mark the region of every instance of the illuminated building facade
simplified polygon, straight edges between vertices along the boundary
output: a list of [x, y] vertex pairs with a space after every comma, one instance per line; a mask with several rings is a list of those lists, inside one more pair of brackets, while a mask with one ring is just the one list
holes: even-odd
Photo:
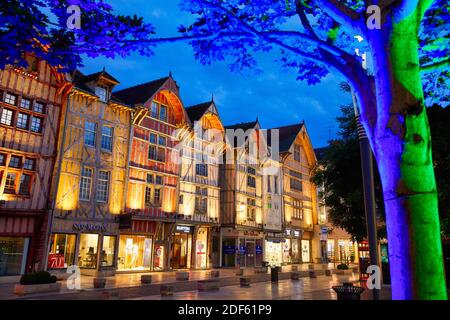
[[315, 238], [313, 242], [314, 227], [317, 223], [317, 194], [315, 185], [310, 180], [311, 176], [317, 162], [305, 125], [302, 123], [293, 125], [278, 127], [279, 140], [279, 149], [280, 155], [283, 165], [283, 195], [284, 225], [285, 239], [283, 251], [283, 263], [287, 264], [294, 263], [310, 263], [318, 261], [313, 261], [313, 257], [317, 259], [318, 244]]
[[104, 70], [93, 74], [84, 75], [77, 71], [69, 76], [73, 86], [63, 110], [57, 160], [54, 177], [55, 185], [53, 207], [53, 216], [48, 251], [47, 270], [64, 269], [72, 265], [79, 265], [83, 274], [113, 274], [116, 268], [119, 243], [119, 229], [118, 216], [124, 212], [130, 123], [132, 109], [112, 95], [112, 90], [119, 82]]
[[28, 68], [17, 68], [10, 66], [0, 71], [0, 231], [0, 276], [13, 276], [42, 268], [44, 264], [46, 235], [48, 226], [48, 203], [50, 194], [52, 171], [55, 163], [60, 115], [65, 96], [70, 87], [63, 75], [58, 73], [44, 61], [39, 60], [33, 54], [25, 54]]
[[183, 240], [192, 241], [193, 227], [179, 224], [179, 203], [178, 198], [180, 169], [179, 152], [177, 148], [178, 141], [175, 137], [176, 131], [190, 125], [189, 121], [179, 95], [179, 88], [171, 75], [166, 77], [115, 92], [115, 96], [134, 108], [131, 129], [130, 155], [128, 161], [128, 176], [126, 202], [126, 214], [121, 216], [118, 261], [118, 271], [133, 271], [166, 270], [173, 266], [180, 267], [187, 267], [191, 264], [189, 251], [184, 252], [186, 259], [183, 265], [178, 265], [173, 261], [172, 252], [177, 249], [172, 239], [172, 235], [178, 232], [183, 234]]
[[263, 260], [264, 236], [262, 207], [263, 203], [262, 187], [263, 183], [262, 170], [260, 163], [260, 143], [261, 135], [259, 122], [257, 120], [253, 122], [241, 123], [225, 127], [227, 148], [223, 156], [224, 160], [221, 166], [221, 213], [221, 244], [222, 248], [221, 266], [228, 267], [233, 266], [248, 267], [261, 266]]

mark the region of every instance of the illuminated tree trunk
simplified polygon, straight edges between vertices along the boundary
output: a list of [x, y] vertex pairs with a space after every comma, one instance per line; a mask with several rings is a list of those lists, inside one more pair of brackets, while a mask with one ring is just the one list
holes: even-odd
[[369, 35], [369, 40], [374, 58], [374, 63], [377, 103], [376, 120], [372, 126], [365, 124], [370, 132], [372, 145], [378, 164], [383, 189], [389, 249], [389, 259], [391, 275], [393, 299], [447, 299], [440, 232], [437, 194], [431, 150], [431, 137], [425, 107], [419, 67], [418, 50], [418, 29], [422, 16], [417, 9], [397, 20], [387, 21], [382, 28]]

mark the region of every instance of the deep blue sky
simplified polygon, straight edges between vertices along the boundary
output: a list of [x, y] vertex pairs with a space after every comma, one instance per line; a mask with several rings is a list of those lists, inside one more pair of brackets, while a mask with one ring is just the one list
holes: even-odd
[[[85, 59], [85, 66], [81, 71], [88, 73], [99, 71], [103, 67], [122, 83], [117, 88], [123, 88], [166, 76], [170, 71], [180, 87], [180, 93], [183, 103], [187, 106], [210, 100], [213, 93], [222, 121], [226, 124], [254, 120], [257, 115], [263, 128], [267, 128], [301, 122], [304, 119], [314, 147], [325, 146], [330, 138], [334, 137], [337, 129], [335, 118], [339, 113], [339, 106], [351, 102], [350, 97], [340, 91], [338, 84], [342, 79], [336, 72], [332, 73], [318, 85], [312, 86], [297, 80], [295, 74], [282, 71], [276, 60], [276, 53], [262, 55], [259, 60], [260, 66], [265, 72], [261, 75], [246, 77], [232, 73], [228, 68], [226, 62], [204, 66], [193, 58], [193, 51], [189, 45], [181, 43], [177, 44], [166, 44], [157, 48], [153, 57], [142, 57], [136, 54], [126, 58], [106, 59], [102, 58], [92, 59]], [[192, 21], [193, 17], [179, 10], [177, 0], [108, 0], [118, 14], [137, 14], [155, 26], [158, 36], [178, 36], [176, 28], [179, 24]]]

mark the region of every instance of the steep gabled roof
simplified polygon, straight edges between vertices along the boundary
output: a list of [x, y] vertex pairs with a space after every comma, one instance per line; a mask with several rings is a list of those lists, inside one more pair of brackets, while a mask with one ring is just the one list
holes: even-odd
[[103, 69], [102, 71], [87, 75], [83, 78], [83, 82], [87, 82], [96, 80], [100, 77], [103, 77], [117, 84], [121, 83], [120, 82], [110, 74]]
[[285, 126], [273, 128], [268, 130], [268, 141], [269, 145], [271, 142], [271, 138], [272, 130], [276, 129], [279, 130], [279, 152], [288, 152], [290, 148], [294, 142], [299, 132], [300, 132], [304, 125], [304, 123], [298, 123], [300, 124], [296, 124]]
[[192, 123], [201, 119], [201, 118], [212, 104], [212, 100], [208, 102], [202, 103], [185, 108], [186, 112], [188, 115]]
[[114, 96], [122, 101], [130, 105], [143, 104], [160, 89], [169, 78], [169, 76], [138, 85], [117, 91], [114, 92]]
[[255, 127], [258, 123], [258, 119], [254, 120], [256, 121], [248, 122], [244, 122], [231, 125], [225, 126], [225, 129], [241, 129], [245, 131], [255, 128]]

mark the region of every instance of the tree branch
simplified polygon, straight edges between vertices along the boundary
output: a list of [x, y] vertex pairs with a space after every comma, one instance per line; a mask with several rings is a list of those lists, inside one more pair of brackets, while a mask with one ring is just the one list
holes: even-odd
[[365, 23], [363, 18], [360, 14], [336, 0], [316, 0], [320, 5], [321, 9], [337, 22], [342, 25], [351, 29], [357, 33], [361, 32]]
[[450, 66], [450, 58], [448, 58], [437, 62], [429, 63], [421, 66], [421, 70], [420, 71], [425, 73], [435, 71], [435, 70], [443, 68], [448, 67]]
[[302, 0], [296, 0], [296, 12], [300, 19], [301, 23], [305, 29], [309, 32], [310, 35], [318, 39], [318, 37], [316, 33], [312, 27], [307, 17], [302, 5]]

